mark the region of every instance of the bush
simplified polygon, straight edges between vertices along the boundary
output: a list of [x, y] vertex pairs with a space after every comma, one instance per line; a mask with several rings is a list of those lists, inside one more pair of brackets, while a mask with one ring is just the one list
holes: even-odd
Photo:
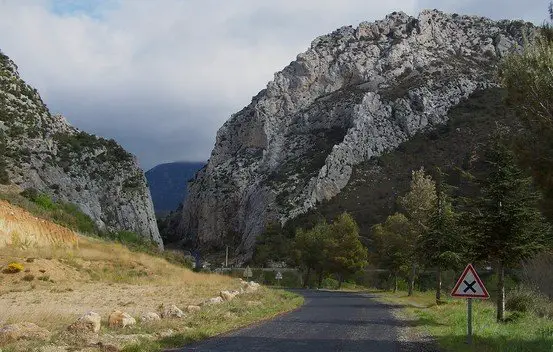
[[23, 264], [16, 262], [11, 262], [3, 271], [4, 273], [11, 274], [20, 272], [24, 270], [24, 268]]
[[549, 315], [549, 312], [551, 304], [547, 297], [537, 291], [521, 285], [514, 288], [508, 293], [506, 303], [506, 309], [510, 311], [525, 313], [535, 313], [542, 316], [545, 315]]
[[29, 282], [34, 280], [35, 278], [35, 276], [31, 274], [26, 274], [22, 279], [22, 280], [27, 281]]

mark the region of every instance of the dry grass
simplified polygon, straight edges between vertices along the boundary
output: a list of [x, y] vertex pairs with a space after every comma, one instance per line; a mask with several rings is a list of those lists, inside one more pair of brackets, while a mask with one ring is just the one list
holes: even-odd
[[[142, 253], [132, 252], [123, 245], [82, 236], [55, 224], [34, 217], [22, 209], [13, 206], [5, 202], [0, 202], [0, 270], [12, 262], [23, 263], [24, 271], [12, 274], [0, 274], [0, 325], [24, 321], [32, 322], [55, 332], [63, 330], [79, 316], [90, 310], [97, 312], [106, 320], [110, 312], [115, 309], [123, 310], [134, 316], [138, 316], [142, 313], [157, 310], [160, 304], [174, 304], [181, 308], [194, 304], [198, 304], [208, 298], [217, 296], [220, 290], [239, 289], [239, 281], [226, 276], [196, 273], [168, 262], [162, 258]], [[18, 239], [14, 241], [14, 233], [18, 233]]]
[[0, 248], [8, 246], [28, 248], [29, 247], [52, 246], [73, 247], [78, 245], [78, 235], [73, 231], [61, 226], [36, 217], [21, 209], [5, 201], [0, 200]]

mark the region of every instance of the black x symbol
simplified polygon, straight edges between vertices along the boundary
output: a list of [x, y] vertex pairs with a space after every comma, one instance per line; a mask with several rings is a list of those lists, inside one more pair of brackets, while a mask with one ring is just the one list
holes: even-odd
[[463, 290], [464, 294], [465, 292], [466, 294], [469, 289], [472, 290], [473, 293], [476, 293], [476, 291], [473, 287], [473, 286], [476, 282], [477, 281], [473, 281], [473, 282], [469, 284], [465, 279], [464, 281], [463, 281], [466, 286], [468, 286]]

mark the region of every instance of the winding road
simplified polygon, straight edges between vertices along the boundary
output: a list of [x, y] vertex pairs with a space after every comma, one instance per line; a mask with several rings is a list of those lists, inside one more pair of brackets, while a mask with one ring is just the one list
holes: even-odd
[[189, 352], [235, 352], [248, 351], [283, 352], [304, 351], [308, 352], [345, 351], [381, 352], [394, 351], [428, 351], [429, 347], [425, 343], [404, 341], [400, 337], [400, 329], [406, 326], [406, 322], [394, 318], [391, 306], [378, 302], [369, 294], [303, 290], [305, 291], [296, 291], [305, 297], [305, 304], [300, 309], [268, 321], [172, 351]]

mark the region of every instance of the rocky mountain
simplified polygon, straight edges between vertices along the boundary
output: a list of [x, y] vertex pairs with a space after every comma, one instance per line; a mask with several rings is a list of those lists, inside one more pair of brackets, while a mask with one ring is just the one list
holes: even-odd
[[335, 197], [348, 185], [355, 167], [395, 149], [418, 134], [438, 128], [448, 121], [448, 112], [475, 92], [495, 87], [495, 69], [499, 59], [507, 53], [520, 47], [525, 35], [530, 41], [536, 33], [532, 25], [519, 21], [494, 21], [485, 18], [442, 13], [436, 10], [425, 10], [416, 17], [396, 12], [379, 21], [341, 28], [332, 33], [315, 39], [308, 50], [300, 55], [282, 71], [241, 111], [233, 115], [220, 129], [209, 162], [189, 185], [189, 194], [175, 230], [179, 235], [204, 248], [216, 248], [233, 241], [240, 252], [250, 253], [256, 238], [270, 221], [286, 222]]
[[52, 115], [42, 100], [37, 90], [26, 84], [19, 76], [16, 64], [0, 52], [0, 183], [13, 183], [25, 188], [31, 187], [46, 193], [59, 200], [74, 203], [85, 213], [91, 217], [102, 230], [126, 230], [133, 231], [154, 241], [161, 247], [163, 246], [157, 226], [152, 203], [144, 175], [135, 158], [113, 140], [107, 140], [81, 131], [73, 127], [60, 115]]
[[176, 210], [181, 205], [187, 194], [187, 181], [192, 178], [206, 164], [202, 162], [174, 162], [172, 163], [160, 164], [147, 171], [145, 174], [152, 198], [156, 215], [162, 216]]

